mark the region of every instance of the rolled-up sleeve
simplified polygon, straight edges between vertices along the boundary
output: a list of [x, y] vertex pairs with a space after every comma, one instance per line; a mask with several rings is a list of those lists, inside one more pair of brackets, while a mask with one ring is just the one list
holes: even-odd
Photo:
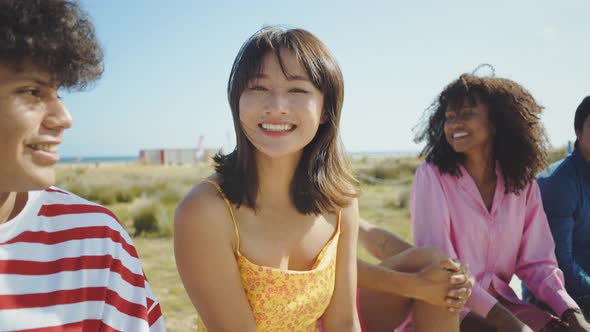
[[544, 210], [538, 185], [534, 180], [527, 189], [525, 221], [521, 244], [519, 251], [516, 269], [516, 273], [536, 297], [548, 305], [559, 315], [569, 308], [579, 308], [575, 302], [565, 290], [563, 273], [558, 267], [554, 252], [554, 243]]

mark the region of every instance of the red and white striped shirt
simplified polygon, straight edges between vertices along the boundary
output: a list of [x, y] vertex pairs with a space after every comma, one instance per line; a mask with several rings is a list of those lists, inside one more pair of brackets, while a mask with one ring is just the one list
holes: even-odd
[[0, 227], [0, 331], [165, 331], [159, 303], [153, 294], [143, 272], [137, 252], [129, 236], [112, 212], [101, 206], [90, 202], [68, 192], [55, 188], [50, 188], [43, 191], [29, 192], [28, 202], [20, 214]]

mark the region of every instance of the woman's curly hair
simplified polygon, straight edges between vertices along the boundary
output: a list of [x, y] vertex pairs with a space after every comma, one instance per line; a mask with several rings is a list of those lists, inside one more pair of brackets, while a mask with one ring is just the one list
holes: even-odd
[[505, 181], [506, 194], [510, 192], [517, 194], [522, 190], [534, 179], [536, 174], [546, 166], [546, 152], [547, 140], [544, 128], [539, 118], [543, 108], [524, 87], [509, 79], [493, 77], [481, 77], [469, 74], [464, 74], [447, 86], [425, 112], [425, 117], [415, 138], [416, 142], [426, 141], [426, 145], [420, 155], [425, 156], [427, 161], [437, 166], [441, 172], [460, 177], [459, 164], [463, 162], [464, 154], [455, 152], [446, 139], [444, 134], [445, 112], [449, 106], [453, 108], [462, 105], [466, 101], [473, 104], [478, 100], [488, 105], [490, 121], [495, 130], [493, 141], [493, 158], [499, 162]]
[[85, 12], [81, 10], [77, 2], [58, 0], [0, 0], [0, 61], [7, 62], [15, 65], [17, 69], [26, 62], [48, 71], [59, 85], [68, 89], [83, 89], [90, 83], [100, 77], [103, 71], [103, 53], [96, 39], [94, 27]]

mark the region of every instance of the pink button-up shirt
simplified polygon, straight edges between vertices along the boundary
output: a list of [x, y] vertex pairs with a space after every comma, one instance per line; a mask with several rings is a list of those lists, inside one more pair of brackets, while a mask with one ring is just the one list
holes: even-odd
[[425, 162], [416, 172], [410, 198], [410, 206], [416, 246], [433, 246], [469, 265], [470, 273], [477, 279], [470, 298], [465, 306], [484, 318], [498, 300], [491, 294], [496, 294], [513, 303], [522, 303], [508, 284], [515, 273], [539, 299], [547, 304], [560, 316], [567, 308], [578, 308], [577, 304], [567, 293], [564, 287], [563, 275], [557, 266], [554, 250], [554, 244], [543, 208], [539, 189], [535, 180], [517, 195], [511, 193], [505, 194], [504, 180], [499, 165], [496, 165], [497, 182], [491, 212], [487, 210], [474, 181], [464, 168], [460, 168], [462, 176], [458, 178], [448, 174], [441, 174], [436, 166]]

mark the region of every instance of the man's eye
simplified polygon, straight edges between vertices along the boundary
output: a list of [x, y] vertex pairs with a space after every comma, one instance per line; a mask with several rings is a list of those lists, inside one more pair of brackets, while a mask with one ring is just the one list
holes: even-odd
[[42, 95], [42, 94], [41, 90], [33, 88], [29, 88], [31, 89], [26, 89], [21, 92], [22, 93], [30, 95], [37, 97], [41, 97]]
[[19, 91], [17, 92], [24, 95], [28, 95], [34, 97], [38, 99], [49, 100], [57, 100], [61, 99], [61, 95], [56, 92], [58, 91], [50, 91], [42, 89], [36, 88], [27, 88]]

